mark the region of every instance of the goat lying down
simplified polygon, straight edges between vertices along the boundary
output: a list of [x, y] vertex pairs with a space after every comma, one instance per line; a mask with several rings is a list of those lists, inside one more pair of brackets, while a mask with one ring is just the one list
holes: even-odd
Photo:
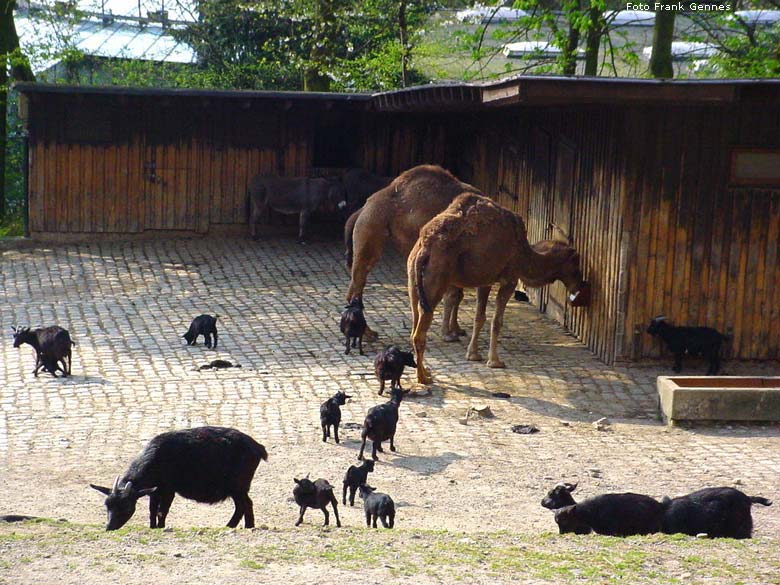
[[673, 498], [663, 497], [659, 503], [650, 497], [633, 494], [608, 494], [588, 499], [578, 504], [571, 495], [578, 484], [560, 483], [551, 489], [541, 502], [542, 506], [556, 511], [556, 518], [561, 533], [568, 532], [587, 534], [592, 530], [598, 533], [619, 536], [657, 532], [672, 534], [679, 533], [693, 535], [706, 534], [711, 538], [722, 537], [741, 539], [751, 538], [753, 525], [751, 511], [752, 504], [770, 506], [773, 502], [760, 496], [749, 496], [738, 490], [727, 487], [705, 488], [680, 497]]

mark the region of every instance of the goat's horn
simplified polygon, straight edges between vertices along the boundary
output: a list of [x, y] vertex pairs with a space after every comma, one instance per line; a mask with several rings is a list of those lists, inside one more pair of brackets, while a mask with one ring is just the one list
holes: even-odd
[[130, 490], [132, 489], [132, 483], [133, 482], [129, 481], [125, 484], [124, 489], [129, 491]]
[[119, 484], [120, 478], [120, 477], [121, 476], [117, 475], [112, 488], [112, 492], [118, 491], [117, 490]]

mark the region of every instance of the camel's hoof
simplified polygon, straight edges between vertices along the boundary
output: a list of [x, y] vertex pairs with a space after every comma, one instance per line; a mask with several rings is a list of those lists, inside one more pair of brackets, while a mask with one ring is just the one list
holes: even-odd
[[429, 385], [433, 384], [434, 381], [432, 376], [428, 374], [429, 375], [421, 376], [418, 375], [418, 383], [425, 385]]
[[499, 360], [488, 360], [487, 365], [488, 367], [493, 368], [505, 368], [506, 366], [504, 362]]
[[446, 342], [456, 342], [460, 340], [460, 339], [457, 333], [450, 333], [443, 335], [443, 340]]
[[469, 361], [482, 361], [482, 357], [481, 354], [477, 353], [467, 353], [466, 358]]

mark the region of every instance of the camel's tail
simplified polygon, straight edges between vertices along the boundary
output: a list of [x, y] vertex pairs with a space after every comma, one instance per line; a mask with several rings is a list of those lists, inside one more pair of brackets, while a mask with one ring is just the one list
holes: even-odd
[[348, 271], [351, 271], [353, 260], [354, 251], [353, 236], [355, 225], [363, 208], [360, 208], [350, 216], [345, 224], [344, 233], [345, 254], [346, 266]]
[[414, 262], [415, 277], [419, 303], [424, 312], [429, 313], [433, 311], [429, 303], [425, 292], [423, 283], [424, 271], [430, 259], [430, 253], [422, 250], [417, 252]]

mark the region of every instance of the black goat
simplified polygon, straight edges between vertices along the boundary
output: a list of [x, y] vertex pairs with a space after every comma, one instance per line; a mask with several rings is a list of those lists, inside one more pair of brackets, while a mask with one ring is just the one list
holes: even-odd
[[300, 506], [300, 514], [295, 526], [299, 526], [303, 521], [305, 511], [308, 507], [319, 509], [323, 512], [325, 518], [324, 525], [329, 525], [329, 514], [327, 510], [328, 503], [332, 505], [337, 527], [341, 527], [337, 506], [337, 500], [333, 492], [333, 488], [327, 480], [321, 478], [314, 481], [309, 480], [308, 477], [301, 479], [293, 478], [297, 485], [293, 490], [294, 501]]
[[559, 483], [551, 489], [541, 503], [543, 507], [553, 510], [577, 504], [571, 494], [576, 488], [578, 484], [564, 483]]
[[162, 528], [175, 494], [198, 502], [213, 504], [232, 497], [236, 510], [226, 526], [235, 528], [243, 516], [246, 528], [254, 527], [253, 503], [248, 494], [259, 461], [268, 459], [266, 448], [247, 435], [230, 428], [205, 426], [198, 428], [163, 433], [153, 438], [138, 457], [132, 462], [123, 476], [117, 477], [112, 488], [89, 485], [107, 496], [105, 503], [108, 513], [107, 530], [115, 530], [124, 525], [132, 516], [139, 498], [149, 494], [150, 528]]
[[407, 352], [401, 351], [397, 346], [390, 346], [376, 355], [374, 362], [375, 374], [380, 383], [379, 395], [383, 394], [386, 379], [391, 381], [391, 390], [395, 388], [402, 389], [400, 382], [405, 366], [416, 367], [416, 363], [412, 352]]
[[411, 391], [397, 388], [391, 391], [391, 398], [388, 402], [370, 408], [364, 420], [362, 434], [362, 443], [358, 458], [362, 460], [367, 437], [373, 441], [372, 460], [378, 460], [377, 451], [383, 452], [381, 443], [389, 438], [391, 451], [395, 451], [394, 439], [399, 415], [399, 407], [403, 397]]
[[381, 522], [384, 528], [393, 528], [395, 515], [395, 506], [391, 497], [387, 494], [376, 492], [374, 488], [365, 484], [359, 485], [360, 496], [364, 501], [364, 509], [367, 526], [377, 528], [377, 517]]
[[375, 464], [372, 459], [371, 461], [365, 461], [358, 467], [353, 465], [348, 468], [343, 481], [343, 504], [346, 505], [347, 501], [347, 492], [349, 489], [349, 498], [350, 506], [354, 506], [355, 494], [359, 487], [367, 482], [367, 478], [369, 473], [374, 471]]
[[555, 510], [555, 520], [561, 533], [589, 534], [592, 530], [599, 534], [614, 536], [625, 536], [655, 533], [661, 531], [664, 506], [654, 499], [648, 496], [630, 493], [606, 494], [587, 499], [579, 503]]
[[678, 533], [693, 535], [704, 533], [711, 537], [722, 537], [740, 539], [751, 538], [753, 526], [751, 511], [751, 506], [755, 503], [770, 507], [772, 502], [763, 497], [755, 496], [751, 497], [736, 489], [725, 487], [702, 489], [681, 497], [672, 498], [664, 497], [661, 501], [664, 508], [662, 531], [669, 534]]
[[673, 371], [679, 373], [682, 369], [682, 360], [685, 353], [694, 356], [701, 355], [709, 361], [707, 375], [716, 375], [720, 368], [719, 354], [722, 342], [726, 338], [715, 329], [707, 327], [679, 327], [668, 324], [665, 316], [661, 315], [652, 319], [647, 329], [647, 333], [656, 336], [660, 336], [674, 357]]
[[359, 351], [360, 355], [364, 355], [362, 344], [362, 339], [367, 327], [367, 323], [363, 314], [364, 306], [360, 297], [354, 297], [341, 314], [340, 327], [341, 332], [345, 335], [346, 341], [345, 355], [350, 353], [350, 340], [352, 349], [358, 342]]
[[341, 419], [341, 413], [340, 406], [345, 404], [347, 399], [352, 397], [343, 392], [339, 392], [321, 404], [320, 411], [320, 418], [323, 436], [322, 439], [324, 443], [330, 435], [330, 427], [333, 427], [334, 438], [336, 443], [339, 443], [338, 429]]
[[76, 344], [71, 338], [68, 331], [58, 326], [51, 326], [32, 330], [28, 327], [23, 327], [12, 328], [14, 332], [14, 341], [13, 346], [17, 348], [26, 343], [33, 347], [36, 353], [36, 364], [33, 373], [37, 378], [39, 371], [42, 367], [57, 378], [56, 370], [63, 371], [63, 376], [71, 375], [72, 355], [72, 346]]
[[197, 336], [203, 335], [206, 348], [212, 348], [212, 334], [213, 336], [213, 348], [216, 349], [218, 342], [217, 322], [219, 315], [214, 316], [202, 314], [192, 320], [189, 330], [181, 337], [186, 339], [188, 345], [196, 345]]

